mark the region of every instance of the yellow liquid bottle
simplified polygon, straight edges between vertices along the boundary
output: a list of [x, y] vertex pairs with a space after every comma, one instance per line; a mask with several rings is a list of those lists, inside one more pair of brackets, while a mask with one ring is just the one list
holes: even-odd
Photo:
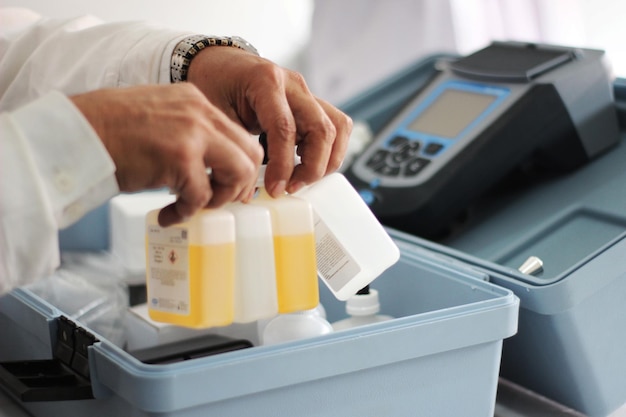
[[296, 311], [312, 309], [319, 304], [319, 292], [316, 263], [314, 230], [312, 209], [309, 203], [301, 199], [287, 195], [274, 199], [261, 187], [258, 196], [251, 202], [269, 208], [272, 222], [278, 303], [278, 312], [282, 314]]
[[149, 315], [153, 320], [194, 328], [204, 328], [231, 324], [234, 316], [235, 232], [235, 226], [233, 214], [223, 209], [204, 209], [186, 222], [165, 228], [159, 227], [157, 219], [159, 210], [154, 210], [148, 213], [146, 221], [146, 264], [147, 299]]

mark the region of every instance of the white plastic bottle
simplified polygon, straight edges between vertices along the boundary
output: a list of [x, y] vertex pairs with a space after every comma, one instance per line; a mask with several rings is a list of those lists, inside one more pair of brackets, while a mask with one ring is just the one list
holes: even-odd
[[267, 323], [264, 328], [260, 337], [262, 345], [272, 345], [290, 341], [304, 339], [330, 333], [334, 330], [331, 325], [320, 313], [316, 308], [312, 309], [279, 315]]
[[318, 274], [336, 297], [344, 301], [369, 284], [389, 267], [398, 261], [400, 254], [397, 246], [356, 191], [341, 173], [334, 173], [299, 191], [295, 195], [310, 202], [313, 208], [315, 217], [315, 229], [316, 251]]
[[[263, 334], [268, 323], [272, 321], [272, 320], [279, 315], [274, 316], [269, 318], [261, 319], [256, 322], [256, 339], [260, 341], [262, 340]], [[320, 317], [325, 320], [327, 320], [326, 310], [320, 302], [315, 308], [309, 310], [312, 314]]]
[[231, 203], [225, 207], [228, 211], [232, 212], [235, 218], [236, 239], [235, 252], [234, 321], [240, 323], [246, 323], [275, 316], [278, 312], [275, 264], [271, 218], [269, 209], [258, 205], [238, 203]]
[[234, 315], [235, 225], [233, 214], [223, 209], [203, 209], [193, 216], [186, 222], [164, 228], [158, 225], [158, 210], [151, 210], [146, 217], [146, 252], [147, 263], [146, 272], [148, 309], [150, 318], [156, 321], [196, 328], [202, 328], [232, 324]]
[[380, 310], [378, 291], [365, 286], [364, 289], [348, 299], [346, 303], [346, 311], [351, 317], [332, 323], [332, 326], [335, 331], [338, 331], [370, 324], [391, 320], [392, 316], [378, 314]]

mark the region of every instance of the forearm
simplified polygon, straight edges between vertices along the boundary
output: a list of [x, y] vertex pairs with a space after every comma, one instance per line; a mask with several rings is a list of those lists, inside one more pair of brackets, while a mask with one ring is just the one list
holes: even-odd
[[52, 90], [57, 90], [70, 95], [102, 88], [124, 87], [132, 85], [170, 83], [170, 59], [174, 44], [188, 33], [169, 30], [145, 22], [131, 22], [104, 24], [91, 16], [72, 19], [39, 19], [17, 30], [0, 29], [0, 73], [3, 77], [0, 81], [0, 110], [14, 109]]

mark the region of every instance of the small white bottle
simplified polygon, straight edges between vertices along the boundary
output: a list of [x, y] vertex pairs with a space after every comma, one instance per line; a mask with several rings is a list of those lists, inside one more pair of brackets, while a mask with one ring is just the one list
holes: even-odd
[[[268, 323], [274, 319], [277, 315], [271, 316], [273, 317], [258, 320], [256, 323], [256, 332], [257, 340], [261, 341], [264, 330]], [[327, 321], [327, 316], [326, 311], [323, 305], [320, 302], [315, 308], [309, 310], [312, 314], [317, 315], [323, 319]]]
[[276, 272], [274, 260], [274, 252], [271, 217], [268, 208], [257, 205], [238, 203], [231, 203], [224, 207], [234, 215], [236, 236], [235, 249], [234, 321], [238, 323], [246, 323], [275, 316], [278, 312], [276, 280]]
[[330, 333], [334, 330], [329, 322], [322, 316], [317, 308], [279, 315], [266, 324], [260, 336], [262, 345], [273, 345], [285, 342], [313, 337]]
[[391, 316], [378, 314], [380, 310], [378, 291], [367, 287], [346, 301], [346, 311], [351, 317], [332, 323], [332, 326], [335, 331], [338, 331], [361, 326], [369, 324], [387, 321], [394, 318]]
[[294, 194], [296, 196], [310, 202], [314, 212], [317, 270], [322, 280], [339, 300], [346, 300], [368, 285], [389, 267], [398, 261], [400, 255], [398, 247], [393, 241], [357, 192], [341, 173], [333, 173]]

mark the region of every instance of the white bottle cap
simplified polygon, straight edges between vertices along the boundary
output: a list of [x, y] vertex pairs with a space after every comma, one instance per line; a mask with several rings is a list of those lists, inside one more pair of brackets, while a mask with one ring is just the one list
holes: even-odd
[[188, 221], [184, 224], [188, 227], [189, 239], [190, 244], [205, 245], [231, 243], [235, 241], [235, 230], [234, 215], [229, 211], [222, 208], [206, 208], [201, 210]]
[[235, 216], [236, 232], [237, 239], [259, 237], [271, 239], [272, 232], [271, 225], [271, 219], [269, 210], [265, 207], [237, 202], [226, 204], [225, 209], [231, 212]]
[[377, 314], [380, 310], [378, 291], [374, 289], [370, 289], [368, 294], [357, 294], [349, 298], [346, 303], [346, 312], [352, 316], [364, 316]]

